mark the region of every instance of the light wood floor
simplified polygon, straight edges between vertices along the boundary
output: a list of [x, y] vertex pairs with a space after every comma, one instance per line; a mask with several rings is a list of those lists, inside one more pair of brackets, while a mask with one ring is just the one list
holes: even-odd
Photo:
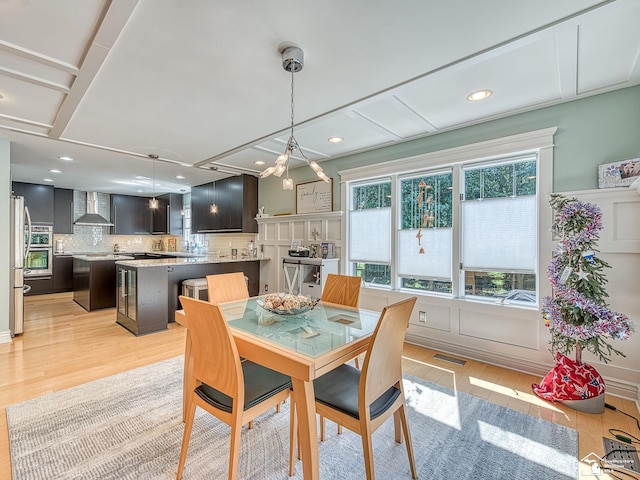
[[[180, 355], [184, 352], [185, 331], [183, 327], [172, 323], [167, 331], [136, 337], [115, 323], [115, 309], [109, 309], [88, 313], [72, 301], [71, 293], [27, 297], [25, 304], [25, 333], [14, 338], [13, 344], [0, 344], [0, 409], [0, 479], [11, 479], [8, 437], [5, 408], [10, 405], [110, 375]], [[638, 430], [634, 422], [623, 414], [606, 409], [602, 415], [590, 415], [542, 401], [533, 395], [530, 385], [541, 378], [469, 360], [462, 366], [434, 358], [435, 351], [406, 344], [404, 368], [405, 372], [534, 416], [577, 429], [579, 433], [579, 459], [592, 452], [599, 455], [603, 453], [602, 436], [609, 436], [607, 429], [618, 428], [638, 436]], [[638, 411], [632, 402], [608, 396], [606, 401], [637, 417]]]

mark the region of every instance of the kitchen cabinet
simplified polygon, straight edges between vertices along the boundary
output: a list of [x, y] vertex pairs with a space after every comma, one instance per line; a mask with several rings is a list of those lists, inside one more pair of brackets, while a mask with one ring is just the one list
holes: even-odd
[[247, 174], [225, 178], [216, 184], [216, 190], [218, 190], [220, 219], [219, 229], [222, 231], [252, 233], [258, 233], [258, 228], [255, 219], [258, 209], [258, 182], [257, 178]]
[[159, 195], [157, 198], [159, 204], [157, 209], [151, 209], [151, 222], [152, 234], [159, 234], [182, 235], [183, 229], [182, 206], [182, 194], [170, 194]]
[[113, 194], [111, 197], [111, 218], [114, 225], [110, 228], [112, 234], [128, 235], [151, 234], [151, 213], [149, 207], [149, 199], [145, 197], [130, 196], [126, 195]]
[[25, 296], [39, 295], [44, 294], [52, 293], [53, 285], [53, 277], [25, 277], [24, 283], [31, 287], [30, 291], [25, 293]]
[[210, 212], [210, 206], [213, 202], [212, 198], [213, 188], [213, 183], [202, 184], [191, 188], [191, 211], [192, 233], [205, 233], [215, 231], [215, 227], [214, 222], [216, 215]]
[[167, 329], [168, 324], [166, 304], [167, 278], [167, 267], [161, 266], [133, 267], [117, 265], [117, 282], [116, 295], [117, 323], [136, 335], [141, 335]]
[[302, 257], [283, 257], [283, 265], [285, 285], [285, 292], [292, 294], [301, 294], [310, 297], [319, 299], [322, 295], [322, 291], [328, 274], [338, 274], [338, 258], [325, 259]]
[[56, 234], [73, 234], [74, 214], [74, 210], [73, 189], [54, 188], [54, 210], [53, 233]]
[[54, 221], [54, 187], [50, 185], [46, 185], [18, 182], [13, 182], [12, 187], [14, 194], [19, 196], [23, 196], [25, 200], [25, 205], [29, 208], [32, 224], [40, 224], [53, 225]]
[[[194, 233], [221, 233], [230, 232], [257, 233], [258, 229], [255, 219], [258, 208], [258, 178], [245, 174], [237, 176], [229, 177], [215, 182], [215, 188], [212, 182], [192, 188], [191, 196], [192, 204], [191, 214]], [[210, 213], [210, 205], [215, 202], [218, 207], [218, 213], [214, 214]]]
[[114, 259], [98, 260], [85, 260], [77, 257], [73, 259], [73, 300], [88, 311], [106, 308], [113, 308], [116, 304], [116, 268]]
[[55, 255], [53, 258], [53, 287], [52, 289], [54, 293], [69, 292], [73, 290], [73, 259], [72, 255]]

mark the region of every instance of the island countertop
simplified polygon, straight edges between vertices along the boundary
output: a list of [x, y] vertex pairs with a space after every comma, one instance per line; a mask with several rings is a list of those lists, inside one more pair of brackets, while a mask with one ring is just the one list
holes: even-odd
[[142, 268], [146, 267], [169, 266], [201, 264], [224, 263], [244, 262], [259, 261], [267, 261], [271, 259], [267, 257], [261, 258], [241, 257], [237, 258], [227, 257], [221, 257], [213, 255], [200, 255], [193, 257], [167, 258], [136, 260], [133, 259], [116, 261], [116, 264], [124, 266]]
[[84, 254], [80, 255], [72, 255], [74, 258], [91, 262], [96, 261], [119, 260], [135, 260], [135, 257], [127, 255], [117, 254]]

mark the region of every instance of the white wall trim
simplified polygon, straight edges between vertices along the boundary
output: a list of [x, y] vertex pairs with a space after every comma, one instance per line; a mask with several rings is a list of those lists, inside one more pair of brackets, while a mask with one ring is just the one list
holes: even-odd
[[[439, 341], [413, 334], [407, 333], [405, 342], [424, 347], [440, 352], [501, 367], [528, 374], [539, 376], [541, 381], [544, 377], [553, 367], [553, 363], [543, 363], [529, 360], [523, 357], [516, 357], [501, 354], [488, 350], [475, 348], [443, 341]], [[639, 404], [640, 394], [640, 387], [632, 382], [606, 375], [599, 371], [605, 380], [607, 394], [627, 399], [634, 400]]]
[[13, 342], [12, 341], [12, 339], [10, 331], [3, 331], [5, 332], [0, 332], [0, 344], [9, 343]]
[[514, 135], [423, 154], [391, 161], [339, 171], [341, 182], [346, 182], [385, 176], [396, 174], [400, 171], [404, 173], [409, 173], [415, 170], [423, 170], [432, 166], [439, 166], [491, 157], [493, 158], [520, 152], [534, 151], [544, 148], [553, 147], [553, 136], [559, 127], [551, 127], [545, 129]]

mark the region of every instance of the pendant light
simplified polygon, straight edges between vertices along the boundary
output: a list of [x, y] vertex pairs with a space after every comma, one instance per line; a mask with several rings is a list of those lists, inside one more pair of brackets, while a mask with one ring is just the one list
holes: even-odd
[[209, 168], [214, 172], [214, 178], [212, 184], [212, 191], [213, 201], [211, 204], [209, 209], [211, 214], [217, 214], [218, 212], [218, 207], [215, 201], [216, 201], [215, 190], [215, 173], [218, 169], [219, 168], [214, 166]]
[[151, 158], [153, 162], [152, 167], [152, 192], [153, 196], [154, 197], [149, 200], [149, 208], [152, 209], [158, 209], [158, 201], [155, 196], [155, 166], [156, 160], [160, 157], [156, 154], [148, 154], [149, 158]]
[[265, 178], [273, 174], [279, 178], [286, 171], [286, 178], [283, 179], [283, 190], [293, 190], [293, 180], [289, 178], [288, 170], [290, 160], [296, 148], [304, 160], [314, 171], [319, 178], [328, 183], [330, 179], [323, 171], [323, 170], [315, 161], [311, 161], [306, 158], [294, 135], [294, 74], [302, 70], [304, 63], [304, 53], [300, 48], [292, 46], [284, 49], [281, 53], [283, 69], [291, 73], [291, 114], [290, 135], [283, 153], [277, 157], [274, 166], [269, 167], [260, 173], [260, 177]]

